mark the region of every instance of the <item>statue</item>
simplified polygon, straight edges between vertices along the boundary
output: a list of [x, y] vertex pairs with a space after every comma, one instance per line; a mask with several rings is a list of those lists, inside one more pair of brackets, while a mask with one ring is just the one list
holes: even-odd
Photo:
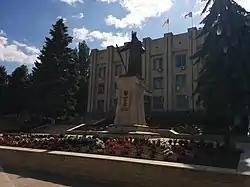
[[[122, 52], [129, 50], [129, 61], [128, 66], [127, 75], [135, 76], [136, 75], [142, 76], [142, 70], [141, 65], [142, 67], [142, 61], [141, 56], [145, 51], [142, 45], [141, 41], [139, 41], [136, 35], [137, 33], [132, 31], [132, 40], [125, 46], [121, 49], [119, 50], [117, 46], [117, 52], [119, 53], [121, 60], [123, 64], [124, 65], [124, 63], [122, 58], [121, 53]], [[125, 66], [124, 66], [125, 70], [126, 70]]]

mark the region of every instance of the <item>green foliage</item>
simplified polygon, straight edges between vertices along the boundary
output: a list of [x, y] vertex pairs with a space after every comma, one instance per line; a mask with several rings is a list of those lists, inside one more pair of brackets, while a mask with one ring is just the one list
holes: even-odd
[[0, 86], [4, 86], [7, 85], [8, 79], [8, 77], [6, 69], [4, 66], [0, 66]]
[[21, 65], [21, 66], [16, 68], [12, 73], [11, 75], [7, 75], [7, 73], [5, 69], [5, 67], [1, 66], [0, 69], [0, 95], [1, 109], [0, 114], [10, 114], [8, 113], [19, 115], [27, 111], [28, 109], [28, 93], [27, 89], [28, 85], [28, 70], [26, 66], [25, 65]]
[[12, 73], [9, 79], [8, 88], [8, 100], [9, 102], [8, 107], [10, 112], [16, 114], [20, 114], [26, 111], [27, 109], [28, 94], [27, 90], [28, 84], [28, 70], [27, 66], [23, 65], [20, 65], [22, 66], [16, 68]]
[[6, 69], [4, 66], [0, 66], [0, 101], [1, 105], [0, 110], [0, 115], [5, 113], [7, 104], [6, 100], [7, 96], [7, 91], [8, 77]]
[[87, 107], [88, 91], [89, 61], [89, 56], [90, 50], [85, 41], [79, 43], [78, 48], [72, 50], [69, 46], [73, 39], [68, 33], [68, 28], [64, 25], [62, 18], [55, 23], [49, 32], [50, 36], [45, 38], [45, 43], [31, 73], [29, 73], [27, 67], [23, 65], [15, 69], [11, 75], [8, 75], [4, 66], [0, 66], [0, 100], [1, 104], [0, 111], [0, 115], [9, 114], [14, 114], [19, 115], [24, 113], [37, 118], [38, 119], [50, 118], [55, 120], [59, 118], [62, 119], [77, 114], [84, 115]]
[[89, 68], [89, 58], [90, 50], [85, 41], [78, 43], [78, 49], [75, 49], [76, 53], [77, 60], [80, 73], [79, 84], [79, 90], [76, 95], [76, 96], [78, 103], [76, 108], [79, 115], [84, 115], [87, 110], [88, 94]]
[[87, 79], [88, 79], [89, 73], [89, 60], [90, 50], [85, 41], [78, 43], [78, 60], [79, 66], [81, 77], [83, 77]]
[[250, 59], [249, 50], [249, 43], [250, 37], [249, 32], [249, 28], [246, 23], [247, 21], [247, 12], [235, 2], [231, 0], [208, 0], [208, 1], [203, 11], [203, 13], [207, 11], [209, 4], [213, 3], [209, 11], [209, 13], [201, 22], [204, 26], [201, 31], [199, 37], [204, 37], [204, 42], [200, 51], [199, 51], [193, 56], [198, 62], [202, 62], [202, 67], [197, 82], [197, 87], [195, 93], [199, 95], [199, 99], [198, 104], [203, 105], [207, 113], [219, 115], [236, 115], [245, 113], [249, 104], [250, 82], [249, 76], [250, 68], [249, 57]]
[[74, 51], [67, 46], [72, 42], [72, 37], [68, 35], [68, 30], [64, 23], [62, 19], [59, 19], [50, 31], [51, 38], [45, 38], [45, 44], [38, 59], [41, 61], [39, 62], [35, 62], [35, 67], [33, 68], [32, 85], [34, 93], [34, 100], [37, 106], [35, 109], [36, 112], [45, 117], [55, 119], [59, 117], [62, 118], [66, 117], [70, 112], [75, 110], [76, 103], [75, 94], [78, 89], [79, 72], [77, 67], [77, 63], [74, 57]]

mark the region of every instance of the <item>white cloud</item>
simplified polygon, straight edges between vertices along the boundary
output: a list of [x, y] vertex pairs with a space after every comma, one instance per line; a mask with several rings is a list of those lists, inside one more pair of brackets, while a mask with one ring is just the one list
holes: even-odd
[[248, 0], [235, 0], [237, 3], [243, 7], [248, 11], [250, 11], [250, 1]]
[[108, 26], [109, 25], [114, 25], [116, 28], [137, 27], [141, 26], [143, 22], [147, 20], [148, 18], [160, 16], [171, 8], [173, 4], [173, 0], [118, 0], [102, 0], [100, 1], [109, 3], [114, 2], [119, 2], [119, 3], [124, 9], [128, 11], [128, 13], [125, 17], [121, 18], [117, 18], [112, 15], [108, 15], [106, 19], [105, 20]]
[[124, 44], [124, 42], [128, 42], [129, 40], [129, 35], [127, 32], [126, 34], [120, 33], [112, 33], [96, 31], [90, 31], [83, 27], [81, 28], [74, 28], [73, 31], [73, 37], [77, 40], [87, 40], [92, 41], [95, 39], [101, 40], [101, 47], [105, 48], [106, 47], [111, 45], [115, 46], [116, 44], [119, 46], [125, 45]]
[[39, 49], [34, 46], [28, 46], [27, 44], [21, 43], [17, 41], [15, 41], [14, 39], [13, 44], [19, 47], [23, 48], [29, 53], [33, 54], [37, 54], [41, 51]]
[[[197, 0], [195, 5], [194, 8], [193, 16], [200, 16], [205, 17], [208, 13], [208, 12], [202, 15], [201, 16], [202, 11], [204, 8], [207, 2], [205, 1]], [[211, 3], [210, 7], [212, 5]]]
[[[205, 6], [205, 4], [208, 2], [206, 1], [196, 0], [196, 3], [194, 7], [193, 15], [196, 16], [200, 16], [202, 11]], [[237, 3], [243, 7], [248, 11], [250, 11], [250, 0], [235, 0]], [[204, 17], [209, 13], [204, 13], [206, 14], [202, 15], [202, 17]], [[211, 3], [210, 8], [212, 5]]]
[[2, 30], [0, 30], [0, 36], [6, 36], [6, 33]]
[[[37, 58], [39, 51], [38, 49], [32, 46], [29, 46], [25, 44], [18, 42], [19, 41], [8, 42], [8, 38], [5, 36], [1, 36], [0, 34], [0, 61], [13, 62], [17, 62], [29, 65], [33, 64]], [[26, 52], [28, 53], [25, 53], [22, 49], [21, 51], [22, 47]]]
[[79, 19], [80, 19], [84, 18], [84, 14], [82, 13], [78, 13], [80, 14], [73, 15], [72, 18]]
[[[205, 13], [201, 15], [202, 11], [204, 8], [207, 2], [207, 1], [200, 0], [196, 0], [192, 1], [193, 0], [186, 0], [190, 3], [188, 4], [191, 5], [195, 4], [193, 8], [193, 16], [195, 17], [197, 16], [203, 19], [204, 18], [208, 15], [209, 11], [208, 11]], [[247, 10], [250, 11], [250, 0], [235, 0], [236, 2]], [[212, 4], [213, 3], [211, 3], [207, 10], [209, 10], [210, 7], [211, 9]], [[203, 25], [198, 24], [195, 26], [199, 27]], [[188, 12], [184, 12], [183, 15], [184, 15]]]
[[73, 6], [77, 3], [83, 3], [83, 0], [60, 0], [61, 2], [66, 3], [72, 6]]
[[[185, 0], [185, 3], [188, 5], [193, 8], [197, 2], [198, 1], [203, 1], [201, 0]], [[183, 0], [178, 0], [181, 1]]]
[[113, 3], [117, 1], [118, 0], [99, 0], [99, 1], [109, 3], [107, 4], [112, 3]]

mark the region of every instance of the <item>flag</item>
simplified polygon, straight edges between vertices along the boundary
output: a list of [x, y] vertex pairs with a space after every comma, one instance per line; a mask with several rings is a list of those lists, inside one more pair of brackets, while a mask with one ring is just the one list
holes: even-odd
[[190, 12], [184, 16], [185, 19], [189, 17], [190, 18], [194, 17], [193, 16], [192, 12]]
[[162, 26], [164, 27], [165, 26], [169, 25], [169, 17], [163, 24]]

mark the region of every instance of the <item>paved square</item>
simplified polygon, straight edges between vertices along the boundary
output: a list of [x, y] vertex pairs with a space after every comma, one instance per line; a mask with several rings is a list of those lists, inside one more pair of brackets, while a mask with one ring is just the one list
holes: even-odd
[[39, 173], [26, 171], [22, 170], [18, 170], [4, 169], [0, 166], [0, 186], [3, 187], [112, 187], [107, 185], [99, 184], [94, 184], [89, 182], [81, 181], [74, 181], [61, 177], [50, 175]]

